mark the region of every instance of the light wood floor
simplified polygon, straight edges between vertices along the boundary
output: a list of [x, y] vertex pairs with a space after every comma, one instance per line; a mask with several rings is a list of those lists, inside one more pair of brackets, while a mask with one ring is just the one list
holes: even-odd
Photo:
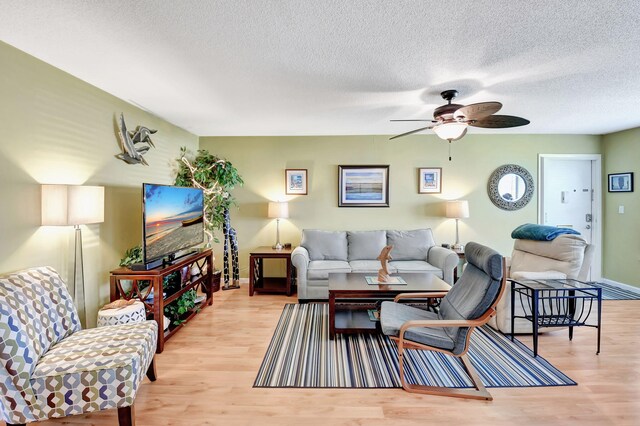
[[[596, 356], [596, 329], [576, 328], [573, 342], [569, 342], [566, 330], [543, 335], [540, 339], [540, 354], [576, 381], [579, 386], [528, 388], [490, 388], [495, 401], [485, 402], [409, 394], [400, 389], [253, 389], [252, 385], [284, 304], [297, 302], [296, 296], [260, 295], [248, 297], [248, 288], [244, 286], [239, 290], [221, 291], [215, 294], [213, 306], [206, 309], [168, 342], [163, 353], [157, 356], [158, 379], [154, 384], [145, 379], [136, 398], [137, 425], [317, 425], [441, 424], [454, 425], [640, 425], [640, 360], [638, 346], [640, 331], [640, 301], [604, 301], [602, 353]], [[40, 423], [44, 425], [65, 424], [118, 425], [115, 409], [97, 413]]]

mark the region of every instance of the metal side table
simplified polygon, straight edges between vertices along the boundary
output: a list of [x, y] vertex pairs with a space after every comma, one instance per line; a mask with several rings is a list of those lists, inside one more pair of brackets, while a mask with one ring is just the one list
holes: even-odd
[[[514, 324], [516, 318], [522, 318], [532, 322], [533, 340], [533, 353], [536, 358], [538, 350], [538, 331], [540, 327], [569, 327], [569, 340], [573, 339], [573, 327], [582, 326], [593, 327], [597, 329], [597, 355], [600, 351], [601, 331], [601, 313], [602, 289], [591, 284], [571, 279], [518, 280], [510, 279], [511, 283], [511, 340], [514, 340]], [[597, 313], [596, 324], [587, 324], [596, 303]], [[516, 298], [519, 298], [519, 305], [522, 309], [523, 315], [516, 315]]]

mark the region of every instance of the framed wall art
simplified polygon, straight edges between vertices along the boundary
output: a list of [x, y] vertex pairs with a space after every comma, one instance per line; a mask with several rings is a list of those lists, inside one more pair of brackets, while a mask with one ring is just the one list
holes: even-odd
[[418, 192], [422, 194], [431, 193], [441, 193], [442, 172], [442, 168], [419, 168], [419, 179]]
[[285, 169], [285, 177], [286, 189], [285, 193], [288, 195], [308, 195], [307, 182], [307, 169]]
[[626, 172], [624, 173], [608, 174], [608, 192], [633, 192], [633, 172]]
[[344, 166], [339, 166], [339, 207], [389, 207], [389, 165]]

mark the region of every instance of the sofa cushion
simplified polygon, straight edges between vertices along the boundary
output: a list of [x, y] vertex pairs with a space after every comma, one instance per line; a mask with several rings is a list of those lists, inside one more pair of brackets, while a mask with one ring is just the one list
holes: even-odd
[[[354, 261], [350, 261], [349, 264], [351, 268], [353, 273], [373, 273], [377, 274], [378, 270], [382, 269], [380, 261], [376, 260], [356, 260]], [[387, 270], [388, 268], [389, 273], [396, 273], [396, 268], [389, 264]]]
[[348, 249], [348, 261], [361, 260], [375, 260], [387, 243], [387, 238], [386, 231], [382, 230], [376, 231], [347, 231]]
[[409, 231], [387, 231], [387, 244], [394, 247], [391, 254], [394, 260], [426, 260], [429, 248], [435, 245], [432, 234], [431, 229], [420, 229]]
[[340, 231], [308, 230], [303, 230], [301, 246], [307, 249], [309, 253], [309, 257], [311, 261], [332, 260], [347, 261], [348, 255], [346, 231]]
[[331, 260], [313, 260], [309, 262], [307, 279], [311, 280], [328, 279], [328, 273], [347, 273], [351, 272], [350, 264], [345, 261]]
[[438, 268], [432, 265], [425, 261], [415, 260], [409, 261], [393, 261], [389, 263], [390, 268], [394, 268], [398, 273], [407, 273], [426, 272], [431, 273], [439, 277], [439, 278], [443, 278], [443, 272]]

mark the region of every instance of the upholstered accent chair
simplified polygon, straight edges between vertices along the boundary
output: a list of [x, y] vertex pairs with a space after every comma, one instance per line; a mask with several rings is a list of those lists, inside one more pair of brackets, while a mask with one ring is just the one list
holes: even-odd
[[[381, 304], [381, 331], [396, 341], [398, 348], [401, 383], [404, 389], [409, 392], [477, 399], [493, 400], [491, 396], [482, 383], [476, 371], [467, 356], [471, 334], [475, 328], [484, 325], [495, 313], [495, 308], [505, 290], [504, 259], [498, 252], [477, 243], [471, 242], [465, 246], [467, 265], [462, 275], [449, 291], [440, 294], [432, 293], [406, 293], [398, 295], [393, 302], [386, 301]], [[436, 351], [460, 358], [473, 384], [474, 389], [459, 389], [411, 384], [405, 379], [405, 353], [408, 349]], [[440, 306], [437, 312], [425, 310], [402, 303], [402, 302], [419, 298], [441, 298]]]
[[[550, 241], [542, 241], [523, 239], [515, 239], [511, 258], [507, 260], [507, 278], [522, 279], [575, 279], [581, 281], [587, 280], [595, 250], [594, 246], [578, 235], [561, 235]], [[506, 334], [511, 332], [511, 286], [507, 285], [504, 296], [496, 308], [496, 316], [490, 320], [489, 326]], [[513, 332], [523, 334], [532, 333], [532, 327], [531, 322], [521, 318], [516, 318]], [[516, 315], [523, 315], [522, 307], [516, 304]], [[557, 328], [540, 328], [539, 332], [554, 330], [560, 330]]]
[[154, 359], [157, 336], [157, 323], [152, 321], [82, 330], [77, 312], [67, 288], [58, 273], [49, 267], [38, 267], [0, 277], [0, 418], [10, 425], [23, 425], [30, 422], [113, 408], [118, 408], [119, 425], [134, 425], [134, 399], [145, 372], [151, 380], [156, 380]]

